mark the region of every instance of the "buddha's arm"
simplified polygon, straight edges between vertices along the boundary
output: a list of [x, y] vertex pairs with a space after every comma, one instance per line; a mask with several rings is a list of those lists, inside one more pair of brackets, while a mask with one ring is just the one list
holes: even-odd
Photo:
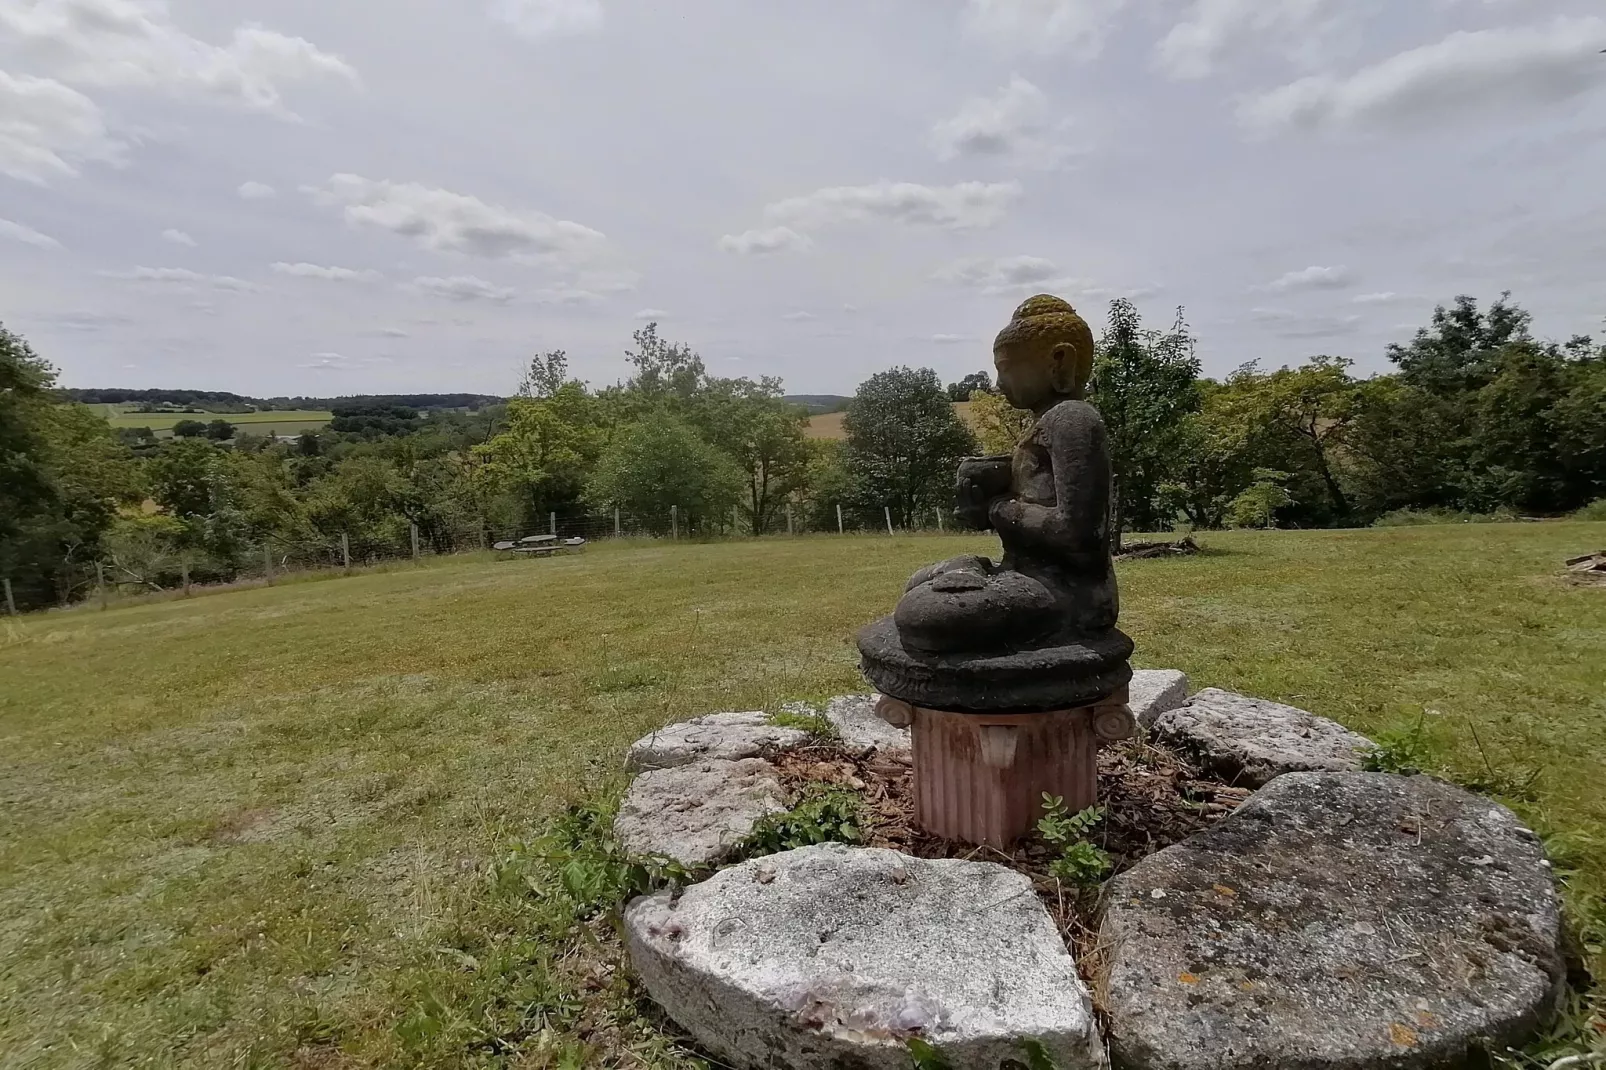
[[1107, 543], [1111, 485], [1109, 448], [1106, 428], [1095, 408], [1083, 402], [1066, 402], [1047, 413], [1042, 422], [1053, 468], [1056, 497], [1056, 506], [1035, 505], [1011, 499], [995, 502], [991, 517], [996, 531], [1014, 535], [1020, 543], [1063, 554], [1103, 553]]

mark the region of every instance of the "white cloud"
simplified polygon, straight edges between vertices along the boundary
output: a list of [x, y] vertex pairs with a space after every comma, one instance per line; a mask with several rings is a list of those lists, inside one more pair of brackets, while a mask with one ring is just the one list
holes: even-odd
[[1352, 303], [1356, 304], [1375, 305], [1397, 303], [1408, 299], [1402, 295], [1392, 292], [1378, 292], [1355, 295], [1352, 299]]
[[1066, 147], [1051, 143], [1045, 136], [1045, 120], [1049, 110], [1046, 95], [1032, 83], [1016, 75], [993, 95], [969, 98], [954, 115], [935, 124], [932, 131], [932, 142], [940, 159], [949, 160], [965, 156], [1012, 156], [1021, 162], [1050, 166], [1066, 154]]
[[1019, 183], [1013, 181], [997, 183], [965, 182], [941, 188], [906, 182], [882, 181], [868, 185], [827, 187], [802, 196], [787, 199], [765, 206], [765, 216], [775, 223], [812, 229], [842, 222], [887, 221], [906, 225], [956, 229], [982, 228], [996, 224], [1021, 191]]
[[295, 277], [319, 279], [333, 281], [374, 281], [382, 277], [379, 273], [371, 270], [359, 270], [336, 266], [326, 266], [302, 262], [293, 263], [276, 262], [271, 265], [271, 270], [278, 274]]
[[1264, 289], [1275, 292], [1302, 290], [1325, 290], [1346, 288], [1354, 283], [1355, 277], [1346, 266], [1311, 266], [1306, 268], [1288, 272], [1266, 285]]
[[933, 274], [936, 279], [975, 288], [990, 296], [1002, 295], [1024, 297], [1040, 293], [1091, 300], [1105, 300], [1121, 297], [1135, 299], [1152, 295], [1159, 290], [1153, 286], [1131, 287], [1102, 285], [1090, 279], [1062, 274], [1054, 262], [1040, 257], [1022, 255], [1010, 257], [980, 257], [964, 258], [947, 264]]
[[0, 238], [12, 240], [40, 248], [61, 248], [61, 243], [55, 239], [23, 224], [0, 218]]
[[815, 314], [807, 311], [800, 310], [787, 313], [782, 315], [781, 320], [789, 322], [803, 322], [816, 319]]
[[420, 277], [413, 280], [412, 287], [418, 291], [431, 296], [456, 301], [472, 301], [481, 300], [501, 304], [509, 303], [517, 294], [513, 289], [501, 287], [474, 276], [453, 276], [449, 277]]
[[717, 244], [721, 250], [742, 255], [759, 255], [787, 251], [802, 251], [812, 247], [812, 240], [785, 225], [768, 228], [751, 229], [738, 234], [722, 236]]
[[296, 366], [305, 369], [336, 372], [356, 370], [376, 364], [387, 362], [389, 358], [378, 356], [349, 356], [336, 352], [322, 352], [312, 354], [310, 360]]
[[1335, 6], [1335, 0], [1193, 0], [1188, 12], [1156, 45], [1156, 62], [1163, 72], [1175, 78], [1199, 78], [1211, 74], [1224, 54], [1245, 40], [1268, 35], [1280, 36], [1301, 51], [1309, 51], [1309, 42], [1323, 37], [1322, 16]]
[[189, 234], [181, 230], [170, 228], [163, 231], [161, 235], [162, 239], [170, 243], [190, 247], [195, 247], [197, 243]]
[[90, 98], [58, 81], [26, 75], [12, 75], [0, 69], [0, 174], [43, 186], [51, 178], [77, 176], [80, 163], [91, 161], [119, 163], [126, 146], [109, 135], [101, 110]]
[[530, 298], [536, 302], [542, 304], [577, 306], [595, 305], [603, 301], [603, 296], [595, 292], [579, 287], [541, 288], [532, 292]]
[[533, 39], [584, 34], [599, 31], [605, 20], [605, 13], [600, 0], [493, 0], [490, 8], [491, 16], [511, 26], [523, 36]]
[[1058, 271], [1053, 261], [1033, 256], [1015, 256], [998, 258], [974, 257], [957, 260], [939, 269], [934, 275], [937, 279], [975, 287], [987, 294], [1014, 292], [1022, 286], [1036, 286], [1055, 277]]
[[209, 275], [182, 268], [157, 268], [141, 266], [126, 272], [100, 272], [105, 277], [131, 282], [164, 285], [188, 291], [203, 287], [216, 290], [241, 293], [258, 291], [259, 287], [245, 280], [225, 275]]
[[404, 329], [391, 327], [379, 329], [377, 333], [383, 337], [394, 338], [409, 338], [411, 333]]
[[1125, 0], [967, 0], [964, 20], [967, 30], [1005, 50], [1043, 54], [1066, 52], [1085, 59], [1098, 54], [1113, 23], [1125, 5]]
[[1362, 324], [1362, 317], [1356, 314], [1340, 315], [1307, 314], [1279, 308], [1252, 308], [1249, 315], [1251, 320], [1267, 325], [1275, 336], [1292, 339], [1331, 337], [1354, 333]]
[[603, 234], [578, 223], [556, 219], [538, 211], [492, 205], [472, 196], [419, 184], [367, 179], [353, 174], [336, 174], [320, 187], [305, 187], [319, 205], [340, 206], [349, 225], [374, 226], [412, 239], [428, 250], [463, 253], [490, 258], [520, 255], [545, 260], [578, 258], [606, 243]]
[[965, 342], [969, 340], [967, 336], [958, 334], [942, 333], [931, 335], [929, 340], [933, 343], [938, 344], [956, 344]]
[[0, 6], [0, 27], [19, 53], [64, 82], [88, 86], [150, 89], [194, 95], [289, 117], [282, 100], [281, 83], [317, 78], [333, 78], [357, 84], [357, 73], [342, 57], [323, 51], [303, 38], [287, 36], [251, 23], [235, 29], [228, 45], [215, 46], [190, 35], [173, 23], [164, 0], [39, 0], [30, 4], [8, 0]]
[[272, 186], [256, 181], [248, 181], [241, 184], [237, 190], [237, 195], [243, 200], [260, 200], [271, 199], [276, 196], [276, 190]]
[[1426, 121], [1454, 114], [1483, 115], [1487, 110], [1557, 104], [1606, 85], [1606, 66], [1599, 54], [1606, 45], [1606, 19], [1560, 17], [1547, 24], [1453, 33], [1439, 42], [1406, 51], [1343, 77], [1324, 75], [1301, 79], [1242, 102], [1238, 118], [1251, 131], [1264, 135], [1292, 128], [1316, 130]]
[[639, 321], [653, 321], [665, 319], [669, 317], [670, 313], [666, 310], [654, 308], [643, 308], [634, 313], [633, 318]]

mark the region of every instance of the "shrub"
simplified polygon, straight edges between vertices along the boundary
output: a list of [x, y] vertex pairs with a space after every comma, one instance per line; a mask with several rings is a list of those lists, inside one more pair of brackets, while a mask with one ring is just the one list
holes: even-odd
[[1606, 497], [1595, 501], [1577, 510], [1572, 516], [1573, 520], [1587, 521], [1606, 522]]

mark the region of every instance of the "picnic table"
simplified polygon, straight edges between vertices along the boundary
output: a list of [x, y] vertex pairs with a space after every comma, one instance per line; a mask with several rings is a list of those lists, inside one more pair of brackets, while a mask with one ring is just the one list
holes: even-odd
[[586, 543], [586, 539], [577, 537], [561, 540], [555, 535], [545, 534], [524, 537], [516, 541], [501, 541], [494, 544], [493, 549], [517, 556], [544, 557], [556, 554], [579, 552]]

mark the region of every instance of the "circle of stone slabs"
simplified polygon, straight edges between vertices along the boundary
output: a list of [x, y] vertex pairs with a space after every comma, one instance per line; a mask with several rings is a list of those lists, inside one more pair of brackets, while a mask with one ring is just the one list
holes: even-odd
[[1557, 1008], [1564, 982], [1557, 897], [1535, 836], [1501, 805], [1431, 778], [1371, 773], [1290, 773], [1277, 778], [1213, 828], [1144, 859], [1106, 885], [1099, 943], [1107, 956], [1099, 975], [1115, 1065], [1136, 1070], [1348, 1070], [1461, 1066], [1475, 1046], [1519, 1042]]
[[935, 1046], [954, 1070], [1036, 1065], [1024, 1041], [1062, 1070], [1105, 1066], [1088, 993], [1054, 925], [1025, 876], [998, 864], [950, 859], [925, 860], [888, 850], [831, 844], [797, 849], [732, 866], [678, 894], [664, 892], [632, 901], [624, 918], [631, 962], [653, 999], [708, 1050], [734, 1067], [800, 1070], [908, 1070], [912, 1063], [906, 1040], [916, 1036]]

